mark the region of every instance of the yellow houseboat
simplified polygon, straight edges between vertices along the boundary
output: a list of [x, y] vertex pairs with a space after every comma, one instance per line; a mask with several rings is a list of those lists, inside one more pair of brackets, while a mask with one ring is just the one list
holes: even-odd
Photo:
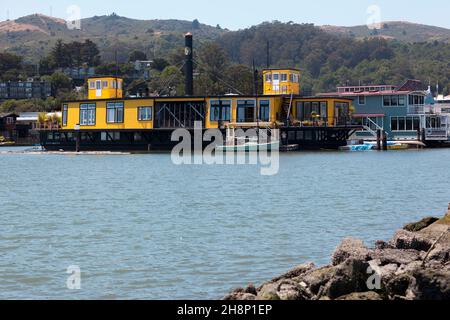
[[177, 143], [171, 141], [172, 131], [182, 128], [194, 131], [194, 122], [201, 122], [203, 130], [215, 128], [221, 129], [224, 135], [228, 127], [235, 126], [242, 128], [261, 128], [280, 129], [281, 145], [297, 144], [300, 148], [313, 149], [336, 149], [345, 145], [348, 138], [358, 127], [351, 125], [350, 108], [352, 100], [339, 97], [306, 97], [300, 95], [300, 71], [295, 69], [269, 69], [263, 71], [264, 82], [263, 95], [254, 95], [193, 96], [192, 57], [192, 35], [186, 35], [186, 97], [149, 97], [135, 98], [123, 97], [123, 79], [115, 77], [100, 77], [88, 79], [88, 96], [85, 100], [64, 102], [62, 106], [62, 127], [57, 130], [42, 130], [40, 134], [42, 146], [49, 150], [74, 150], [78, 147], [82, 150], [133, 150], [140, 151], [167, 149], [171, 148]]

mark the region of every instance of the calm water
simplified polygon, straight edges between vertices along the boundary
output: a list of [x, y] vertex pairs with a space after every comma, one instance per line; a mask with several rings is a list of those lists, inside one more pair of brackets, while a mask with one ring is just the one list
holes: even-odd
[[[344, 236], [362, 237], [369, 244], [377, 239], [389, 239], [396, 228], [425, 215], [443, 215], [450, 200], [450, 150], [427, 150], [423, 151], [348, 153], [309, 153], [281, 155], [280, 174], [271, 177], [261, 176], [258, 166], [173, 166], [169, 155], [72, 156], [62, 155], [0, 155], [0, 180], [2, 184], [0, 195], [0, 299], [45, 299], [212, 299], [221, 297], [234, 287], [253, 282], [259, 283], [279, 274], [302, 262], [328, 263], [331, 253]], [[82, 273], [82, 290], [73, 291], [66, 288], [67, 268], [72, 265], [80, 266]]]

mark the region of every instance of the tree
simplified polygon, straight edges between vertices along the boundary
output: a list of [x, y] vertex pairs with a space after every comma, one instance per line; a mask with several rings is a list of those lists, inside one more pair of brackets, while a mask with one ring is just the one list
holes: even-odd
[[50, 55], [41, 59], [39, 63], [39, 71], [41, 75], [50, 75], [54, 72], [56, 68], [56, 64], [52, 56]]
[[56, 43], [54, 47], [51, 52], [51, 57], [55, 63], [56, 67], [61, 68], [69, 67], [71, 63], [70, 62], [70, 54], [67, 50], [66, 46], [64, 44], [60, 38]]
[[94, 67], [100, 64], [100, 52], [96, 44], [90, 40], [88, 38], [81, 46], [81, 54], [83, 62], [83, 63], [87, 63], [90, 66]]
[[55, 45], [51, 52], [50, 57], [54, 62], [57, 68], [76, 67], [80, 67], [84, 64], [93, 67], [100, 65], [100, 52], [97, 47], [95, 43], [88, 39], [83, 43], [74, 41], [70, 43], [63, 43], [62, 40], [58, 40]]
[[227, 67], [229, 66], [230, 62], [224, 50], [218, 45], [214, 43], [210, 43], [203, 46], [198, 56], [198, 71], [200, 75], [196, 80], [195, 89], [197, 94], [204, 94], [209, 95], [222, 94], [229, 90], [229, 85], [230, 79], [224, 79], [224, 74]]
[[167, 67], [170, 65], [169, 62], [162, 58], [155, 58], [152, 63], [151, 65], [152, 69], [156, 70], [161, 72], [162, 71]]
[[198, 19], [195, 19], [192, 23], [192, 27], [194, 30], [199, 29], [200, 29], [200, 23]]
[[14, 54], [8, 53], [4, 52], [6, 53], [0, 53], [0, 72], [3, 73], [12, 70], [12, 69], [19, 70], [22, 68], [22, 57], [18, 56]]
[[[253, 70], [249, 67], [244, 65], [232, 65], [226, 69], [225, 74], [226, 79], [229, 81], [230, 86], [228, 88], [229, 93], [239, 93], [249, 95], [253, 94], [254, 84]], [[258, 77], [257, 81], [258, 80], [262, 77]]]
[[139, 60], [140, 61], [146, 61], [147, 59], [147, 57], [145, 53], [141, 51], [137, 50], [134, 50], [130, 55], [128, 61], [130, 62], [134, 62]]
[[56, 72], [49, 76], [44, 76], [40, 79], [43, 81], [47, 81], [50, 82], [55, 93], [56, 97], [69, 92], [72, 90], [72, 80], [63, 73], [61, 72]]

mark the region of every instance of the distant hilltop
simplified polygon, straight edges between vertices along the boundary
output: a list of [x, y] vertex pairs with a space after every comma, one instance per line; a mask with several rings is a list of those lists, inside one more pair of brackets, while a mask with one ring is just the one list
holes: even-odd
[[182, 34], [189, 32], [195, 32], [197, 41], [214, 40], [227, 31], [218, 26], [208, 26], [197, 21], [167, 20], [143, 20], [131, 19], [113, 14], [81, 19], [81, 30], [72, 30], [67, 27], [66, 22], [62, 19], [51, 17], [41, 14], [33, 14], [13, 20], [4, 21], [0, 22], [0, 51], [5, 50], [21, 55], [35, 62], [45, 55], [54, 45], [59, 38], [65, 42], [90, 40], [94, 41], [105, 56], [112, 56], [115, 49], [119, 51], [140, 50], [145, 51], [151, 44], [164, 52], [180, 46], [183, 40]]
[[358, 38], [377, 37], [388, 39], [393, 39], [404, 42], [424, 42], [435, 41], [450, 42], [450, 29], [401, 21], [388, 21], [386, 22], [382, 22], [377, 25], [367, 26], [368, 25], [355, 26], [351, 27], [327, 25], [321, 26], [321, 29], [330, 33]]
[[[96, 43], [104, 56], [110, 56], [115, 49], [132, 50], [145, 50], [150, 44], [165, 53], [182, 44], [182, 34], [186, 32], [194, 32], [198, 42], [208, 41], [217, 39], [231, 31], [221, 27], [203, 24], [197, 21], [169, 20], [140, 20], [119, 16], [115, 14], [90, 17], [81, 20], [81, 30], [70, 30], [63, 19], [56, 18], [41, 14], [33, 14], [13, 20], [0, 22], [0, 50], [7, 50], [26, 57], [32, 61], [45, 55], [58, 39], [68, 42], [90, 39]], [[383, 22], [380, 29], [371, 29], [366, 26], [345, 27], [328, 25], [317, 27], [328, 33], [336, 35], [356, 38], [379, 37], [407, 42], [441, 41], [450, 43], [450, 29], [404, 22], [393, 22]]]

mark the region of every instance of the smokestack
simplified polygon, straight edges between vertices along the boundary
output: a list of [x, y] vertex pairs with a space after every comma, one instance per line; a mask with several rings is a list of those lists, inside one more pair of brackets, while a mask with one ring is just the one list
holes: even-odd
[[190, 32], [185, 35], [185, 95], [189, 96], [193, 96], [194, 92], [193, 81], [193, 36]]

